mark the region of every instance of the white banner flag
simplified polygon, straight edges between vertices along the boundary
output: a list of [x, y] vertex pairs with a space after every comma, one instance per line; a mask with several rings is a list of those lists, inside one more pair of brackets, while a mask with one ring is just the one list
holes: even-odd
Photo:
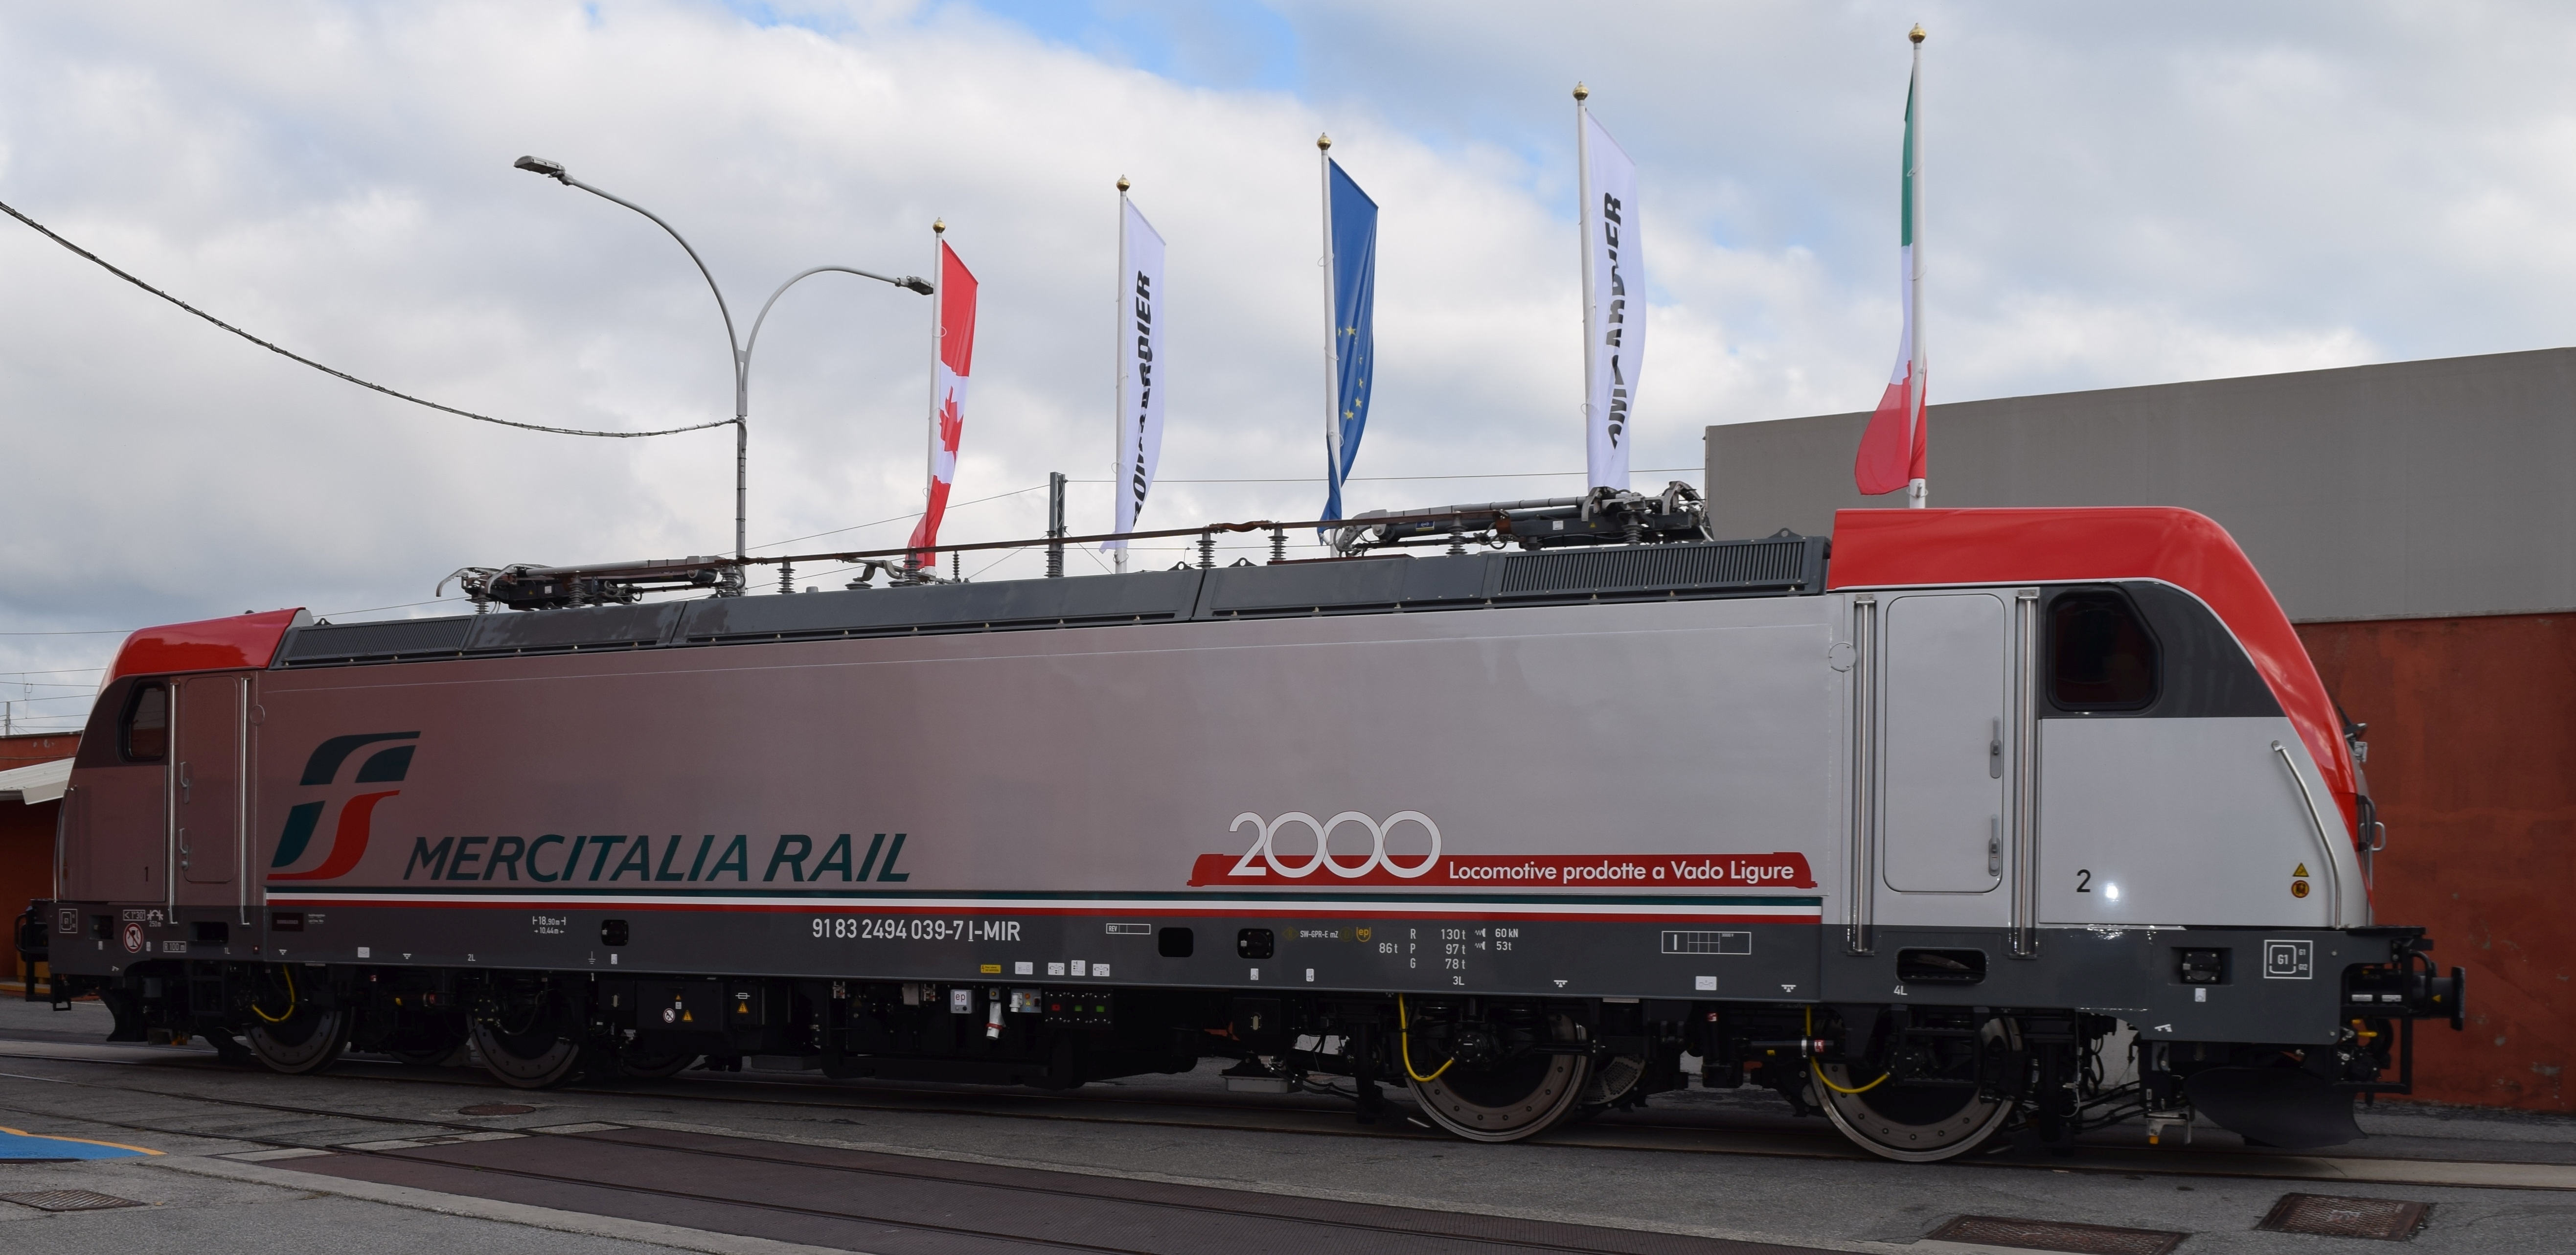
[[1644, 274], [1639, 238], [1635, 164], [1578, 103], [1583, 207], [1587, 458], [1590, 486], [1628, 489], [1633, 406], [1642, 363], [1646, 328]]
[[[1119, 371], [1118, 380], [1118, 450], [1113, 485], [1116, 503], [1113, 532], [1135, 531], [1155, 475], [1163, 424], [1164, 400], [1160, 366], [1164, 240], [1122, 192]], [[1124, 549], [1125, 541], [1107, 541], [1103, 548]]]

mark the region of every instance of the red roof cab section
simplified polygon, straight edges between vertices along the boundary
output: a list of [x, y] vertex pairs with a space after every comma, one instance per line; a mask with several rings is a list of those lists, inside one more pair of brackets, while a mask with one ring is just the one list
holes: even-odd
[[2023, 509], [1868, 509], [1837, 511], [1828, 584], [1830, 589], [2156, 579], [2187, 590], [2207, 604], [2243, 645], [2320, 769], [2351, 831], [2356, 827], [2356, 774], [2335, 708], [2308, 653], [2269, 588], [2231, 536], [2208, 516], [2169, 506]]
[[140, 629], [127, 637], [107, 677], [110, 682], [128, 675], [259, 669], [269, 666], [285, 634], [306, 613], [300, 609], [284, 609], [218, 619]]

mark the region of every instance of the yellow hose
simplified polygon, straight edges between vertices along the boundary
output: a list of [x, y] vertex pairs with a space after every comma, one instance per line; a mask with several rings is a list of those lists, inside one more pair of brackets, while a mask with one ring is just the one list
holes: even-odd
[[1410, 1059], [1409, 1046], [1409, 1019], [1403, 997], [1399, 993], [1399, 1035], [1400, 1057], [1407, 1074], [1413, 1081], [1426, 1084], [1434, 1081], [1455, 1063], [1454, 1057], [1443, 1062], [1440, 1067], [1427, 1076], [1423, 1075], [1416, 1070]]
[[[1884, 1083], [1892, 1076], [1892, 1072], [1883, 1072], [1879, 1078], [1856, 1088], [1850, 1088], [1836, 1084], [1824, 1076], [1820, 1067], [1811, 1056], [1809, 1060], [1811, 1073], [1816, 1082], [1837, 1093], [1852, 1095], [1864, 1093]], [[1812, 1007], [1804, 1013], [1807, 1036], [1812, 1040]]]
[[285, 979], [288, 995], [288, 1008], [281, 1014], [272, 1016], [258, 1007], [254, 1000], [250, 1005], [250, 1009], [262, 1019], [270, 1023], [280, 1023], [292, 1017], [295, 1012], [297, 1004], [297, 997], [292, 979], [292, 967], [283, 967], [282, 971]]

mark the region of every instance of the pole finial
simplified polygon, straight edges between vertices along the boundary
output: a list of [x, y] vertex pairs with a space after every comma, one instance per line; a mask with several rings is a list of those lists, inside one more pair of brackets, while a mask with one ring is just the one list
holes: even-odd
[[1917, 45], [1923, 43], [1926, 37], [1925, 31], [1918, 23], [1913, 26], [1908, 36], [1909, 41]]
[[1321, 150], [1329, 150], [1333, 144], [1328, 133], [1319, 134], [1316, 146]]
[[945, 228], [944, 219], [934, 219], [933, 230], [935, 235], [944, 234]]
[[1585, 101], [1590, 93], [1584, 83], [1579, 80], [1573, 89], [1573, 98], [1578, 102]]
[[1123, 175], [1116, 180], [1116, 187], [1122, 194], [1128, 191], [1131, 186], [1130, 181]]

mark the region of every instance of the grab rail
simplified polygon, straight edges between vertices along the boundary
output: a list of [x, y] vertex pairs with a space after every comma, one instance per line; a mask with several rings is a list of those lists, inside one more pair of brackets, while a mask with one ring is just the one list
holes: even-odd
[[2319, 852], [2330, 901], [2328, 927], [2343, 928], [2343, 905], [2340, 883], [2340, 871], [2333, 857], [2334, 851], [2323, 816], [2305, 779], [2297, 770], [2295, 762], [2282, 742], [2271, 741], [2271, 748], [2288, 773], [2294, 786], [2298, 791], [2319, 843]]

